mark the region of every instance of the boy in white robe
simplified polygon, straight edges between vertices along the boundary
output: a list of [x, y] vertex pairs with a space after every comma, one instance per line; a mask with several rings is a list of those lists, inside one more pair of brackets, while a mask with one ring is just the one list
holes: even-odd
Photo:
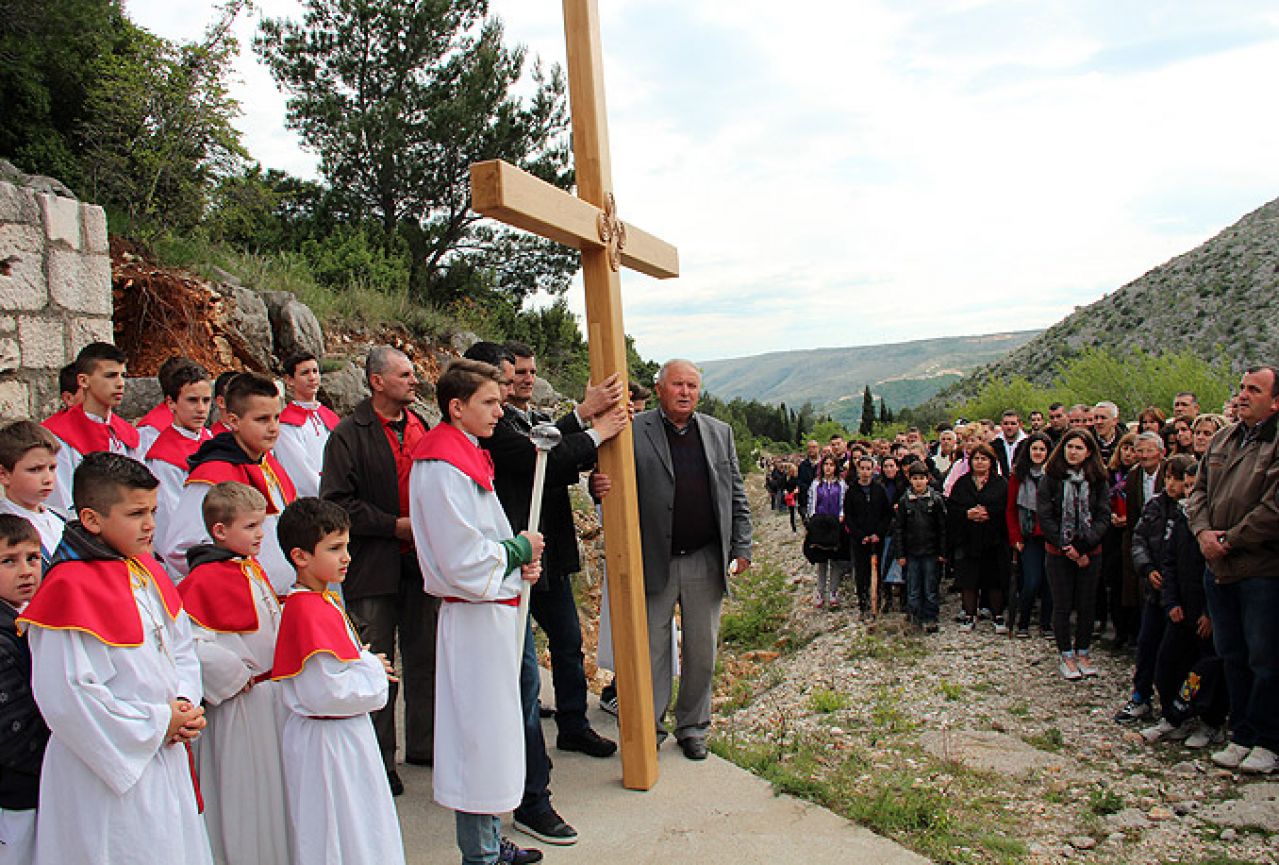
[[0, 429], [0, 487], [4, 488], [5, 498], [0, 503], [0, 513], [8, 513], [28, 520], [40, 534], [42, 569], [47, 570], [60, 543], [66, 519], [45, 504], [55, 490], [57, 479], [57, 454], [62, 446], [51, 432], [29, 420], [18, 420]]
[[331, 586], [342, 582], [351, 559], [348, 550], [350, 520], [344, 510], [335, 503], [308, 497], [293, 502], [279, 519], [279, 540], [297, 571], [297, 585], [286, 601], [273, 663], [273, 679], [279, 682], [288, 716], [283, 731], [283, 757], [294, 861], [300, 865], [332, 865], [336, 863], [369, 863], [373, 865], [404, 865], [404, 854], [398, 820], [369, 712], [385, 706], [392, 672], [383, 655], [373, 655], [362, 646]]
[[521, 850], [500, 836], [500, 815], [519, 806], [523, 794], [525, 759], [519, 679], [524, 637], [518, 609], [523, 581], [534, 583], [540, 574], [541, 534], [527, 531], [515, 537], [493, 487], [493, 463], [477, 441], [490, 436], [502, 415], [500, 372], [490, 365], [468, 360], [454, 361], [437, 382], [437, 401], [445, 422], [430, 430], [419, 443], [410, 477], [411, 522], [427, 592], [442, 598], [437, 635], [434, 800], [456, 812], [456, 833], [464, 864], [540, 861], [540, 851]]
[[32, 653], [34, 694], [52, 734], [42, 768], [35, 857], [37, 865], [179, 862], [189, 865], [211, 862], [190, 746], [204, 726], [200, 673], [188, 621], [175, 587], [149, 552], [153, 535], [156, 480], [141, 463], [119, 454], [100, 452], [87, 455], [74, 474], [73, 498], [79, 519], [68, 524], [53, 567], [17, 622], [28, 629]]
[[211, 488], [203, 500], [203, 515], [214, 545], [197, 545], [186, 552], [191, 570], [178, 588], [192, 628], [201, 670], [208, 725], [197, 749], [197, 767], [205, 802], [205, 821], [215, 862], [231, 865], [287, 865], [290, 860], [281, 747], [282, 707], [279, 686], [270, 680], [282, 607], [255, 556], [262, 544], [266, 502], [259, 492], [243, 484], [225, 482]]
[[318, 360], [309, 352], [290, 356], [284, 360], [284, 382], [293, 398], [280, 414], [280, 435], [273, 452], [292, 479], [299, 496], [318, 496], [325, 449], [330, 433], [341, 420], [333, 411], [317, 401], [321, 375]]
[[169, 420], [159, 429], [138, 425], [143, 443], [144, 462], [160, 482], [157, 503], [157, 522], [164, 526], [175, 509], [189, 473], [188, 460], [204, 442], [213, 437], [205, 427], [212, 405], [212, 384], [205, 369], [187, 358], [170, 358], [161, 368], [159, 378], [165, 400], [151, 415], [157, 415], [162, 407]]
[[125, 354], [110, 343], [94, 342], [86, 346], [78, 353], [75, 363], [80, 402], [54, 414], [43, 422], [43, 426], [55, 435], [63, 446], [57, 453], [57, 483], [47, 504], [65, 516], [72, 516], [71, 488], [74, 471], [86, 454], [99, 451], [108, 451], [138, 458], [140, 439], [138, 430], [114, 413], [124, 397]]
[[185, 577], [188, 570], [186, 551], [194, 545], [210, 543], [202, 512], [202, 502], [209, 488], [217, 483], [232, 481], [249, 485], [262, 494], [267, 503], [264, 540], [259, 560], [277, 594], [283, 596], [294, 583], [294, 572], [277, 541], [276, 526], [280, 514], [297, 496], [289, 475], [270, 452], [278, 439], [280, 406], [278, 393], [272, 380], [253, 373], [239, 373], [231, 381], [225, 394], [227, 431], [205, 442], [189, 460], [190, 472], [176, 508], [166, 519], [157, 538], [156, 550], [176, 582]]

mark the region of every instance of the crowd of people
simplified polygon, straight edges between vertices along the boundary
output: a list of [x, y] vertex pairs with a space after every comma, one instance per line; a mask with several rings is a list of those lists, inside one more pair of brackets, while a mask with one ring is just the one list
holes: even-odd
[[[580, 566], [568, 489], [596, 467], [596, 449], [634, 422], [649, 432], [636, 464], [671, 468], [639, 487], [651, 624], [667, 638], [659, 644], [667, 675], [653, 677], [659, 729], [672, 695], [671, 670], [682, 670], [674, 733], [687, 759], [705, 760], [718, 617], [729, 562], [736, 573], [749, 566], [750, 520], [728, 425], [694, 414], [701, 378], [690, 361], [668, 361], [655, 381], [659, 408], [642, 413], [646, 389], [632, 384], [629, 401], [618, 375], [590, 387], [575, 408], [556, 421], [531, 405], [537, 362], [527, 345], [478, 342], [443, 371], [434, 389], [442, 420], [433, 427], [412, 408], [419, 382], [408, 356], [388, 346], [371, 350], [364, 369], [371, 395], [344, 419], [319, 403], [319, 360], [308, 353], [284, 360], [285, 399], [274, 379], [246, 371], [213, 377], [189, 358], [171, 357], [158, 373], [164, 400], [133, 426], [116, 414], [126, 387], [124, 353], [109, 343], [87, 344], [60, 374], [62, 408], [42, 423], [21, 419], [0, 428], [0, 810], [0, 862], [63, 865], [70, 862], [392, 863], [405, 861], [394, 799], [405, 787], [397, 772], [396, 691], [404, 683], [405, 762], [433, 767], [434, 799], [454, 813], [463, 865], [538, 862], [543, 854], [502, 836], [500, 816], [512, 811], [515, 829], [550, 844], [573, 844], [578, 834], [552, 807], [532, 622], [544, 629], [551, 651], [558, 749], [607, 759], [617, 748], [589, 724], [580, 622], [570, 580]], [[529, 526], [537, 451], [530, 434], [553, 422], [562, 440], [548, 457], [540, 526]], [[686, 638], [675, 647], [670, 627], [678, 603]], [[596, 470], [590, 486], [597, 498], [608, 494], [610, 479]], [[517, 608], [529, 585], [531, 619], [524, 625]]]
[[1100, 675], [1092, 654], [1094, 639], [1108, 632], [1112, 649], [1134, 653], [1132, 696], [1114, 716], [1118, 723], [1140, 724], [1144, 739], [1181, 741], [1191, 748], [1218, 746], [1211, 758], [1222, 767], [1258, 773], [1273, 773], [1279, 762], [1279, 501], [1279, 373], [1271, 366], [1246, 369], [1237, 392], [1216, 414], [1202, 412], [1195, 393], [1178, 393], [1168, 414], [1152, 405], [1127, 422], [1113, 402], [1050, 406], [1025, 417], [1011, 409], [995, 420], [941, 424], [930, 441], [915, 427], [887, 439], [808, 441], [805, 454], [769, 458], [766, 483], [775, 511], [789, 512], [793, 531], [803, 522], [803, 553], [817, 570], [812, 606], [835, 610], [851, 596], [864, 617], [899, 608], [924, 633], [938, 632], [943, 581], [960, 597], [955, 623], [960, 632], [976, 632], [986, 620], [993, 634], [1030, 638], [1034, 629], [1056, 644], [1059, 675], [1071, 681]]

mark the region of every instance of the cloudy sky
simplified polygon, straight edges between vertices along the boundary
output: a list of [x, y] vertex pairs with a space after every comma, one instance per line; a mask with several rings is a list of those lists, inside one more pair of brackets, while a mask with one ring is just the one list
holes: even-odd
[[[645, 357], [710, 359], [805, 347], [853, 345], [1046, 326], [1210, 236], [1279, 194], [1279, 113], [1273, 110], [1273, 84], [1279, 80], [1279, 7], [1266, 0], [1164, 0], [1158, 3], [1116, 3], [1111, 0], [814, 0], [798, 5], [767, 0], [600, 0], [615, 187], [622, 217], [679, 246], [683, 276], [667, 283], [632, 274], [623, 280], [626, 325]], [[246, 144], [265, 165], [313, 177], [314, 160], [283, 125], [283, 97], [247, 48], [237, 70]], [[559, 0], [491, 0], [491, 12], [505, 21], [508, 41], [522, 43], [546, 62], [564, 62]], [[169, 38], [193, 39], [213, 15], [209, 0], [125, 0], [135, 22]], [[299, 17], [300, 0], [256, 0], [257, 15]], [[246, 47], [255, 22], [246, 19], [241, 27]], [[575, 285], [569, 299], [581, 311], [581, 291]]]

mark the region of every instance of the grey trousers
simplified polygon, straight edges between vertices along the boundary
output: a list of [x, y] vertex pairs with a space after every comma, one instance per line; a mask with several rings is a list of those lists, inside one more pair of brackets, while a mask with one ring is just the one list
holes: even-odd
[[[440, 600], [424, 593], [415, 554], [401, 556], [400, 593], [347, 600], [347, 611], [361, 638], [376, 653], [384, 653], [393, 664], [396, 657], [397, 635], [401, 659], [400, 667], [405, 699], [405, 745], [407, 758], [420, 762], [433, 761], [436, 633]], [[395, 706], [399, 685], [391, 682], [386, 707], [370, 714], [387, 771], [395, 769], [396, 739]]]
[[710, 725], [713, 681], [724, 585], [717, 547], [713, 545], [683, 556], [672, 556], [668, 580], [662, 591], [646, 596], [650, 659], [653, 687], [653, 703], [659, 730], [665, 730], [662, 720], [671, 701], [672, 685], [672, 633], [674, 608], [679, 603], [682, 633], [680, 690], [675, 706], [675, 733], [677, 740], [705, 738]]

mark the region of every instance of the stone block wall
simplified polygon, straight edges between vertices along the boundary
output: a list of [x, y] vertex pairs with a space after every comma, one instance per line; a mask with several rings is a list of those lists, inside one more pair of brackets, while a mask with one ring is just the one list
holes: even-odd
[[113, 341], [111, 268], [105, 211], [100, 207], [0, 180], [0, 422], [20, 418], [43, 419], [59, 407], [57, 373], [86, 344], [96, 340]]

